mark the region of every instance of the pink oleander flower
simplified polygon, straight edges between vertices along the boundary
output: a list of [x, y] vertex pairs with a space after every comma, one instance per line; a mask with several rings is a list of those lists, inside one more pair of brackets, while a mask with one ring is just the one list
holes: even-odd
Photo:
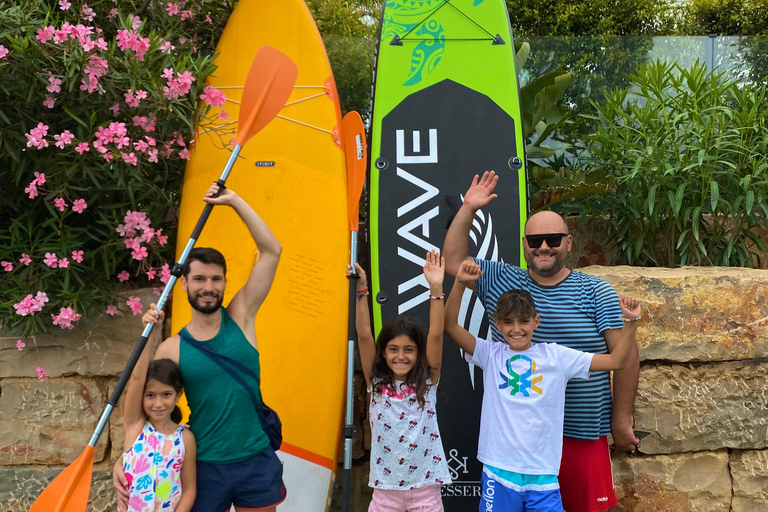
[[66, 0], [59, 0], [58, 4], [59, 4], [60, 9], [63, 11], [70, 9], [71, 5], [71, 3]]
[[112, 305], [108, 305], [106, 309], [105, 313], [111, 316], [115, 316], [117, 314], [118, 310], [116, 306]]
[[86, 201], [83, 199], [78, 199], [73, 202], [72, 209], [74, 211], [81, 214], [87, 207]]
[[100, 95], [105, 92], [103, 88], [99, 83], [99, 78], [107, 74], [109, 67], [108, 62], [104, 59], [97, 55], [91, 55], [84, 69], [84, 73], [88, 78], [87, 82], [84, 77], [81, 81], [80, 90], [84, 90], [90, 93], [97, 91]]
[[17, 339], [16, 346], [18, 351], [22, 351], [25, 346], [26, 346], [24, 342], [20, 339], [18, 341]]
[[1, 261], [0, 264], [3, 268], [5, 272], [12, 272], [14, 268], [13, 263], [11, 262], [5, 261]]
[[36, 367], [36, 369], [38, 376], [39, 380], [43, 381], [48, 380], [48, 377], [45, 371], [40, 367]]
[[148, 162], [152, 163], [156, 163], [159, 161], [158, 158], [158, 150], [156, 149], [151, 149], [147, 151], [148, 158]]
[[219, 113], [219, 119], [223, 121], [227, 121], [229, 116], [228, 112], [222, 109]]
[[38, 183], [36, 184], [38, 185], [42, 185], [46, 183], [46, 177], [44, 173], [34, 172], [35, 178], [34, 182]]
[[61, 212], [65, 211], [68, 205], [67, 204], [65, 200], [61, 198], [58, 198], [54, 199], [54, 206], [60, 210]]
[[25, 134], [27, 138], [27, 147], [35, 147], [39, 150], [44, 148], [48, 146], [48, 142], [45, 138], [48, 132], [49, 127], [41, 122], [36, 127], [31, 129], [30, 132]]
[[148, 280], [154, 280], [156, 276], [156, 271], [154, 268], [150, 268], [146, 273]]
[[82, 154], [90, 150], [89, 145], [87, 142], [80, 142], [82, 143], [78, 143], [75, 149], [79, 154]]
[[119, 115], [120, 109], [119, 103], [114, 103], [111, 107], [107, 108], [112, 111], [113, 117], [117, 117]]
[[124, 97], [126, 104], [130, 107], [139, 107], [140, 103], [140, 102], [134, 95], [132, 90], [127, 91], [129, 92], [124, 93]]
[[83, 259], [83, 255], [84, 251], [82, 250], [77, 250], [72, 252], [71, 256], [73, 260], [74, 261], [78, 263], [82, 263]]
[[130, 277], [129, 273], [128, 272], [124, 270], [125, 271], [121, 271], [117, 276], [117, 277], [120, 282], [124, 282], [128, 280]]
[[176, 48], [169, 41], [165, 41], [159, 48], [159, 49], [162, 53], [166, 53], [170, 54]]
[[136, 157], [134, 152], [130, 152], [132, 153], [121, 153], [121, 157], [125, 162], [134, 166], [136, 166], [138, 161], [137, 157]]
[[39, 194], [37, 189], [37, 185], [35, 181], [32, 181], [24, 190], [24, 192], [28, 194], [29, 198], [29, 199], [33, 199], [37, 197]]
[[147, 98], [149, 96], [148, 95], [147, 91], [141, 90], [137, 90], [135, 93], [135, 95], [138, 100], [142, 100]]
[[51, 314], [53, 321], [53, 325], [58, 325], [62, 329], [66, 329], [70, 330], [74, 328], [73, 322], [78, 321], [81, 317], [81, 315], [74, 311], [72, 308], [68, 307], [67, 308], [61, 307], [59, 315], [55, 315]]
[[226, 101], [226, 97], [224, 93], [218, 89], [214, 87], [210, 86], [206, 86], [203, 91], [200, 97], [204, 102], [213, 107], [222, 107]]
[[181, 12], [181, 16], [180, 17], [181, 21], [192, 18], [193, 16], [193, 12], [190, 10], [185, 10]]
[[50, 268], [57, 268], [58, 266], [58, 258], [56, 254], [54, 253], [46, 252], [44, 262], [44, 264]]
[[106, 153], [102, 155], [104, 160], [105, 160], [108, 162], [113, 162], [111, 161], [115, 158], [114, 157], [111, 153]]
[[0, 45], [0, 59], [4, 58], [5, 57], [9, 54], [9, 50], [5, 47], [6, 46]]
[[52, 76], [48, 77], [49, 84], [46, 88], [47, 91], [51, 93], [56, 93], [61, 92], [60, 86], [62, 82], [59, 78]]
[[149, 145], [143, 140], [139, 140], [133, 144], [135, 150], [139, 151], [140, 152], [145, 152], [149, 147]]
[[30, 293], [21, 301], [13, 306], [19, 316], [25, 316], [29, 315], [34, 316], [35, 313], [41, 311], [43, 307], [49, 300], [46, 293], [38, 291], [34, 298]]
[[160, 281], [165, 284], [167, 284], [171, 277], [171, 273], [170, 268], [168, 263], [166, 263], [162, 266], [161, 270]]
[[153, 294], [159, 297], [162, 295], [163, 289], [164, 288], [158, 287], [153, 287]]
[[143, 61], [144, 57], [150, 46], [150, 42], [149, 38], [144, 38], [132, 30], [118, 30], [117, 33], [116, 40], [121, 51], [125, 51], [129, 49], [134, 50], [136, 61]]
[[82, 4], [81, 11], [84, 19], [88, 21], [93, 21], [95, 17], [95, 11], [86, 4]]
[[147, 257], [148, 256], [148, 252], [146, 247], [142, 246], [137, 249], [132, 250], [132, 258], [136, 260], [140, 261]]
[[20, 259], [19, 258], [19, 262], [25, 265], [25, 266], [29, 266], [32, 260], [31, 259], [26, 253], [22, 253], [22, 255]]
[[48, 94], [45, 95], [45, 100], [43, 101], [43, 105], [50, 109], [54, 108], [55, 103], [55, 99], [53, 98]]
[[154, 138], [149, 136], [145, 136], [144, 138], [147, 142], [149, 146], [154, 147], [156, 146], [156, 142]]
[[126, 303], [131, 309], [134, 315], [139, 315], [142, 311], [142, 306], [141, 301], [139, 297], [130, 296]]
[[59, 135], [54, 135], [54, 139], [56, 140], [55, 146], [63, 149], [67, 145], [71, 144], [73, 139], [73, 134], [67, 130], [66, 130]]
[[112, 8], [107, 16], [107, 18], [111, 20], [117, 17], [119, 12], [117, 8]]
[[210, 24], [213, 24], [213, 22], [209, 15], [206, 15], [205, 21]]
[[69, 262], [67, 258], [61, 258], [58, 262], [59, 268], [68, 268], [69, 266]]
[[54, 26], [48, 26], [42, 29], [38, 29], [36, 37], [37, 41], [38, 40], [42, 43], [46, 43], [53, 38], [55, 30]]
[[179, 152], [179, 156], [181, 159], [188, 160], [190, 156], [189, 152], [187, 148], [185, 148]]
[[179, 14], [179, 4], [174, 2], [168, 2], [166, 6], [166, 10], [169, 16], [173, 16]]
[[164, 70], [163, 76], [167, 81], [167, 85], [163, 87], [165, 97], [170, 100], [176, 99], [185, 95], [189, 92], [191, 85], [195, 80], [190, 71], [186, 71], [180, 74], [177, 73], [176, 79], [173, 76], [173, 70], [168, 68]]

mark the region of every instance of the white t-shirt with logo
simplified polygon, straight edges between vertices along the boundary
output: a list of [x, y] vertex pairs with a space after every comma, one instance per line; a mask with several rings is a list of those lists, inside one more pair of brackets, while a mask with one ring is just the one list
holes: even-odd
[[579, 351], [554, 343], [539, 343], [524, 351], [512, 351], [507, 344], [476, 338], [476, 347], [473, 355], [466, 354], [467, 361], [483, 368], [484, 389], [478, 452], [478, 459], [485, 464], [509, 471], [526, 474], [557, 475], [561, 463], [565, 393], [566, 384], [570, 378], [588, 378], [593, 354]]
[[416, 395], [412, 390], [397, 383], [397, 389], [391, 390], [383, 388], [381, 394], [372, 393], [372, 388], [367, 389], [371, 395], [369, 414], [372, 430], [369, 486], [380, 489], [396, 490], [404, 490], [432, 485], [448, 485], [451, 480], [439, 430], [435, 411], [437, 387], [427, 380], [428, 389], [425, 395], [425, 405], [421, 410]]

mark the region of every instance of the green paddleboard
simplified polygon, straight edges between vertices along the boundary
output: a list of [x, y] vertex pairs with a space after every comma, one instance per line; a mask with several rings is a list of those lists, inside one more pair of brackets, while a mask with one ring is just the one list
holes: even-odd
[[[426, 251], [442, 248], [446, 229], [474, 175], [493, 169], [500, 175], [497, 191], [499, 197], [485, 210], [477, 214], [471, 235], [470, 255], [520, 265], [522, 228], [527, 214], [525, 155], [514, 48], [505, 0], [388, 0], [383, 4], [375, 67], [370, 148], [370, 214], [371, 284], [374, 297], [374, 322], [377, 333], [383, 322], [401, 313], [417, 318], [425, 328], [428, 324], [428, 288], [421, 271]], [[476, 455], [482, 397], [481, 369], [466, 364], [458, 348], [446, 339], [440, 387], [450, 399], [440, 399], [437, 410], [442, 439], [454, 482], [442, 488], [447, 512], [474, 510], [479, 500], [481, 467]], [[462, 303], [461, 320], [472, 333], [490, 339], [489, 326], [482, 304], [468, 293]], [[449, 290], [453, 281], [446, 279], [445, 290]]]

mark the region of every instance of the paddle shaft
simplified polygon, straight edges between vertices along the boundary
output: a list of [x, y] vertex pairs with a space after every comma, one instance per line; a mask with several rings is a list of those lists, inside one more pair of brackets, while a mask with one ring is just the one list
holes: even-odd
[[[147, 343], [155, 325], [151, 323], [146, 325], [107, 404], [101, 416], [94, 432], [88, 444], [90, 446], [95, 446], [113, 410], [116, 406], [123, 391]], [[189, 255], [200, 235], [209, 217], [214, 205], [207, 203], [178, 261], [173, 268], [171, 276], [157, 302], [157, 311], [162, 311], [171, 293], [176, 282], [181, 275], [183, 267]], [[217, 181], [221, 192], [242, 147], [236, 144], [220, 177]]]
[[355, 316], [356, 306], [356, 282], [359, 277], [356, 272], [358, 231], [351, 231], [351, 239], [350, 264], [353, 272], [349, 277], [349, 303], [348, 326], [348, 347], [347, 370], [346, 404], [345, 425], [344, 429], [345, 447], [344, 462], [342, 480], [342, 512], [350, 512], [351, 485], [352, 441], [355, 434], [355, 429], [353, 421], [353, 389], [354, 367], [354, 350], [356, 338]]

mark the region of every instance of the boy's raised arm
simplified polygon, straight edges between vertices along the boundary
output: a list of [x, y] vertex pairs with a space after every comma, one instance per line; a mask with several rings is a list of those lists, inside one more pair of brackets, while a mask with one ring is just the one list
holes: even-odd
[[441, 371], [444, 327], [444, 316], [443, 285], [445, 261], [435, 250], [427, 253], [423, 270], [425, 278], [429, 286], [430, 302], [430, 314], [426, 353], [429, 367], [431, 383], [436, 384], [439, 380]]
[[[356, 281], [356, 329], [358, 340], [358, 348], [363, 372], [368, 386], [372, 386], [372, 381], [373, 367], [376, 350], [375, 341], [372, 333], [370, 312], [367, 299], [368, 292], [367, 277], [365, 272], [359, 264], [355, 262], [355, 269], [359, 277]], [[347, 264], [347, 276], [352, 275], [351, 267]]]
[[454, 284], [445, 307], [445, 332], [452, 340], [457, 345], [468, 354], [473, 355], [476, 347], [476, 340], [474, 336], [461, 326], [458, 322], [459, 312], [462, 298], [468, 283], [472, 283], [479, 279], [482, 274], [479, 265], [470, 260], [465, 260], [459, 267]]
[[601, 371], [620, 370], [626, 367], [632, 351], [632, 346], [634, 342], [641, 310], [640, 303], [637, 299], [620, 294], [619, 301], [621, 312], [625, 319], [623, 327], [621, 330], [621, 339], [609, 354], [595, 354], [590, 365], [590, 371]]

